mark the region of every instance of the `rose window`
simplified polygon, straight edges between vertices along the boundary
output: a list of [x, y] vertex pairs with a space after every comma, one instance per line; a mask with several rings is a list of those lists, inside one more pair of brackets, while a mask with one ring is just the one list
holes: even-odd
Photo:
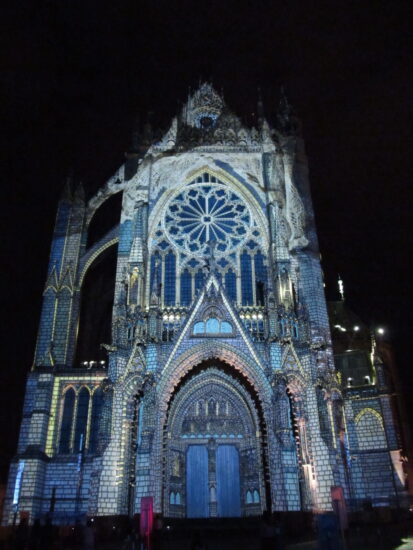
[[216, 255], [223, 255], [243, 243], [248, 235], [251, 219], [248, 208], [243, 200], [235, 193], [217, 180], [212, 183], [208, 174], [204, 174], [203, 181], [208, 178], [208, 183], [203, 185], [194, 182], [172, 199], [167, 208], [164, 220], [166, 232], [173, 243], [184, 250], [193, 254], [207, 254], [209, 243], [214, 242]]

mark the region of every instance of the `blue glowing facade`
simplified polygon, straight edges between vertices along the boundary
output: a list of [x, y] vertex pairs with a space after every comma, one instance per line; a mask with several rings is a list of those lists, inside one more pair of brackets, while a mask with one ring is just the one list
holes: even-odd
[[[357, 508], [365, 499], [386, 503], [404, 494], [401, 444], [393, 419], [391, 389], [376, 348], [339, 353], [335, 364], [307, 174], [307, 163], [298, 124], [286, 99], [281, 100], [277, 122], [271, 125], [261, 116], [257, 129], [245, 127], [209, 84], [204, 84], [191, 96], [162, 139], [137, 140], [125, 163], [94, 197], [86, 201], [81, 187], [67, 189], [59, 205], [33, 368], [28, 377], [19, 445], [11, 466], [3, 522], [11, 523], [16, 512], [29, 513], [30, 521], [50, 515], [55, 523], [71, 523], [84, 515], [111, 516], [139, 514], [142, 497], [152, 497], [155, 511], [169, 517], [257, 516], [265, 511], [331, 510], [331, 487], [342, 487], [349, 507]], [[92, 228], [108, 205], [107, 216], [113, 215], [116, 197], [123, 198], [118, 218], [107, 233], [91, 240]]]

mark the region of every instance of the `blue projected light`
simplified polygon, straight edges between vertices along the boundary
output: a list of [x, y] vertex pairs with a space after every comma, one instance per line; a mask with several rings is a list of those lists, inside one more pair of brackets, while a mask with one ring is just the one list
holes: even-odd
[[74, 452], [82, 452], [82, 437], [84, 438], [86, 434], [88, 414], [90, 395], [89, 391], [84, 387], [79, 391], [78, 402], [76, 424], [75, 428], [74, 447]]
[[181, 305], [186, 306], [190, 306], [192, 299], [192, 279], [191, 275], [187, 269], [181, 275]]
[[236, 276], [234, 272], [230, 268], [225, 275], [225, 283], [226, 291], [228, 295], [231, 300], [236, 301], [237, 297], [236, 280]]
[[252, 275], [251, 258], [245, 251], [241, 256], [241, 281], [242, 305], [253, 305]]
[[70, 446], [71, 430], [75, 399], [75, 391], [71, 388], [65, 392], [64, 405], [61, 425], [61, 429], [59, 445], [59, 453], [65, 454], [70, 452]]
[[247, 238], [251, 218], [250, 213], [245, 203], [240, 197], [221, 182], [205, 182], [205, 179], [213, 180], [206, 174], [202, 185], [198, 185], [194, 181], [172, 199], [167, 208], [164, 219], [165, 228], [170, 240], [181, 249], [188, 250], [195, 254], [208, 254], [208, 242], [212, 241], [216, 242], [215, 253], [219, 256], [223, 255], [232, 250]]
[[94, 393], [93, 397], [92, 406], [92, 413], [90, 433], [89, 451], [92, 453], [96, 452], [98, 448], [99, 436], [99, 423], [103, 408], [103, 392], [101, 388], [98, 388]]
[[200, 269], [199, 269], [196, 274], [195, 277], [195, 291], [197, 292], [202, 289], [205, 280], [205, 276], [202, 270]]
[[164, 299], [166, 305], [175, 305], [175, 296], [176, 290], [175, 286], [176, 268], [176, 260], [175, 255], [170, 251], [165, 258], [165, 278]]

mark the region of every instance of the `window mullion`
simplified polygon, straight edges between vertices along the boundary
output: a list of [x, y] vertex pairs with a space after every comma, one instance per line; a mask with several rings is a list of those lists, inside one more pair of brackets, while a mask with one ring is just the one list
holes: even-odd
[[256, 296], [256, 284], [255, 265], [255, 254], [251, 256], [251, 264], [252, 292], [252, 301], [254, 305], [257, 305]]
[[165, 287], [165, 257], [163, 254], [161, 257], [161, 305], [162, 309], [163, 308], [165, 304], [164, 305]]
[[91, 426], [93, 407], [93, 395], [90, 391], [89, 393], [88, 412], [86, 425], [84, 445], [84, 449], [87, 450], [89, 449], [90, 438]]

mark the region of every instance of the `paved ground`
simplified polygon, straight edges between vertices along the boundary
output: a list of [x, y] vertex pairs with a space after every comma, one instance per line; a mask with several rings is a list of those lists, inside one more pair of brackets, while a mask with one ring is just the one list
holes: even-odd
[[[413, 550], [413, 522], [401, 524], [390, 524], [371, 527], [354, 528], [350, 529], [344, 544], [339, 536], [327, 537], [317, 539], [315, 534], [309, 530], [303, 531], [298, 528], [292, 530], [281, 540], [275, 541], [269, 545], [263, 546], [260, 537], [261, 524], [244, 521], [226, 525], [224, 529], [220, 523], [211, 529], [201, 524], [193, 525], [191, 530], [186, 523], [169, 531], [165, 531], [161, 539], [152, 544], [149, 550], [194, 550], [194, 539], [200, 536], [203, 544], [199, 549], [206, 550], [261, 550], [262, 548], [276, 550], [409, 550]], [[52, 546], [42, 544], [25, 548], [40, 550], [82, 550], [83, 546], [79, 544], [70, 544], [68, 539], [61, 538], [54, 541]], [[96, 541], [95, 550], [148, 550], [142, 547], [133, 548], [130, 542], [119, 541]], [[0, 550], [14, 550], [15, 546], [11, 543], [2, 544], [0, 540]]]
[[[356, 530], [350, 531], [344, 545], [342, 539], [319, 540], [315, 538], [300, 541], [288, 539], [283, 541], [275, 542], [270, 546], [266, 547], [275, 550], [386, 550], [413, 550], [413, 528], [410, 535], [406, 534], [406, 528], [398, 526], [386, 526], [378, 530]], [[203, 532], [201, 537], [204, 545], [201, 550], [261, 550], [262, 546], [258, 534], [238, 533], [207, 533]], [[158, 546], [150, 548], [152, 550], [193, 550], [193, 535], [183, 533], [166, 535]], [[95, 550], [133, 550], [130, 545], [123, 543], [107, 543], [97, 545]], [[138, 548], [135, 550], [145, 550]]]

